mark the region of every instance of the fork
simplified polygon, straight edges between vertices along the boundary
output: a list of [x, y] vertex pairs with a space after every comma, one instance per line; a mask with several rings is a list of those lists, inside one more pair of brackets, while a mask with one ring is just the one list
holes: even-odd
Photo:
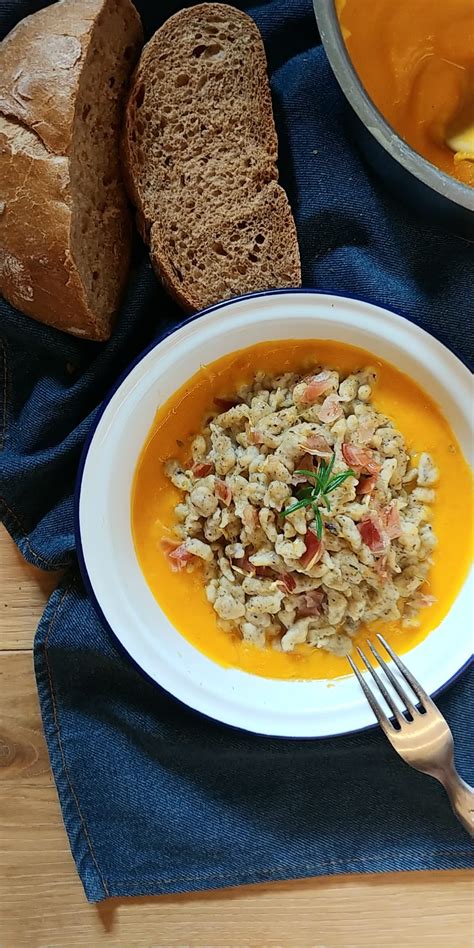
[[404, 706], [402, 712], [379, 674], [361, 649], [357, 646], [357, 651], [391, 712], [392, 717], [387, 716], [379, 700], [349, 655], [348, 659], [368, 702], [384, 733], [398, 754], [412, 767], [437, 779], [445, 788], [455, 815], [467, 832], [474, 837], [474, 790], [457, 773], [454, 763], [452, 733], [446, 721], [429, 696], [409, 670], [381, 635], [376, 635], [396, 666], [405, 684], [409, 685], [417, 700], [412, 701], [406, 689], [372, 643], [368, 640], [367, 645]]

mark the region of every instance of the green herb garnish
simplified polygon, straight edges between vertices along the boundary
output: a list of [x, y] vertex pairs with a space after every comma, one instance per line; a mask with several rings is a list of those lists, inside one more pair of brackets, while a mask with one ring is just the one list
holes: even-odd
[[324, 526], [319, 504], [324, 504], [327, 510], [331, 510], [328, 495], [343, 483], [350, 476], [357, 476], [353, 470], [349, 469], [332, 477], [332, 472], [335, 460], [334, 453], [327, 464], [324, 460], [320, 461], [317, 469], [312, 471], [305, 469], [296, 470], [295, 474], [306, 476], [312, 483], [301, 487], [296, 495], [299, 500], [281, 512], [281, 516], [285, 517], [299, 509], [311, 506], [314, 512], [317, 538], [321, 540]]

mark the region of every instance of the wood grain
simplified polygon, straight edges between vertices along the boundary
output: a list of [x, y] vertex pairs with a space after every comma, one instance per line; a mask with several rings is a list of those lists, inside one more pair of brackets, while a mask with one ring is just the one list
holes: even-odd
[[35, 630], [47, 599], [59, 580], [60, 574], [56, 572], [48, 573], [27, 564], [2, 526], [0, 527], [0, 649], [23, 649], [32, 647]]
[[103, 946], [183, 948], [353, 948], [472, 948], [474, 876], [467, 872], [429, 873], [334, 877], [248, 887], [175, 897], [112, 899], [98, 906], [88, 905], [76, 873], [61, 819], [41, 728], [30, 650], [34, 631], [53, 579], [23, 566], [5, 533], [0, 532], [0, 596], [7, 604], [0, 617], [0, 948], [99, 948]]

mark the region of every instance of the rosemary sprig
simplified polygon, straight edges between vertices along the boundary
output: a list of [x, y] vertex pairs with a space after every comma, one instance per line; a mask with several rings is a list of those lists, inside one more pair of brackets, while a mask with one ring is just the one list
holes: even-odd
[[314, 511], [317, 537], [321, 541], [324, 526], [320, 508], [320, 504], [324, 504], [327, 510], [331, 510], [330, 502], [328, 495], [343, 483], [349, 476], [357, 476], [353, 470], [349, 469], [334, 476], [332, 474], [335, 461], [334, 453], [327, 464], [324, 460], [320, 461], [317, 469], [312, 471], [305, 469], [296, 470], [295, 474], [306, 476], [312, 483], [301, 487], [297, 494], [298, 500], [280, 513], [283, 518], [300, 509], [311, 506]]

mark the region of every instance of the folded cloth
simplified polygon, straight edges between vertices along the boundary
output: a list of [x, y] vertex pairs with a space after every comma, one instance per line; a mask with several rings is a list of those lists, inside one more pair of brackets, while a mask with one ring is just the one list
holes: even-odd
[[[474, 865], [469, 840], [451, 813], [441, 787], [404, 766], [377, 730], [342, 738], [317, 741], [283, 741], [244, 734], [198, 716], [143, 677], [99, 623], [77, 573], [72, 498], [80, 451], [103, 395], [126, 365], [149, 341], [167, 331], [181, 316], [156, 283], [145, 251], [138, 239], [127, 292], [113, 338], [106, 344], [85, 343], [35, 323], [1, 302], [0, 352], [0, 514], [27, 561], [46, 569], [68, 568], [64, 579], [49, 601], [35, 640], [35, 663], [44, 728], [65, 825], [86, 895], [93, 902], [109, 896], [176, 892], [318, 874], [463, 867]], [[383, 191], [362, 161], [347, 132], [346, 108], [319, 43], [310, 0], [267, 0], [256, 5], [238, 4], [254, 17], [263, 34], [269, 62], [280, 146], [280, 171], [297, 219], [305, 285], [365, 297], [405, 313], [469, 359], [472, 352], [472, 246], [423, 224]], [[472, 668], [438, 700], [454, 731], [459, 768], [466, 779], [474, 780], [471, 735], [474, 677]], [[137, 2], [148, 37], [180, 4]], [[8, 0], [2, 5], [3, 31], [41, 4], [34, 0]]]

